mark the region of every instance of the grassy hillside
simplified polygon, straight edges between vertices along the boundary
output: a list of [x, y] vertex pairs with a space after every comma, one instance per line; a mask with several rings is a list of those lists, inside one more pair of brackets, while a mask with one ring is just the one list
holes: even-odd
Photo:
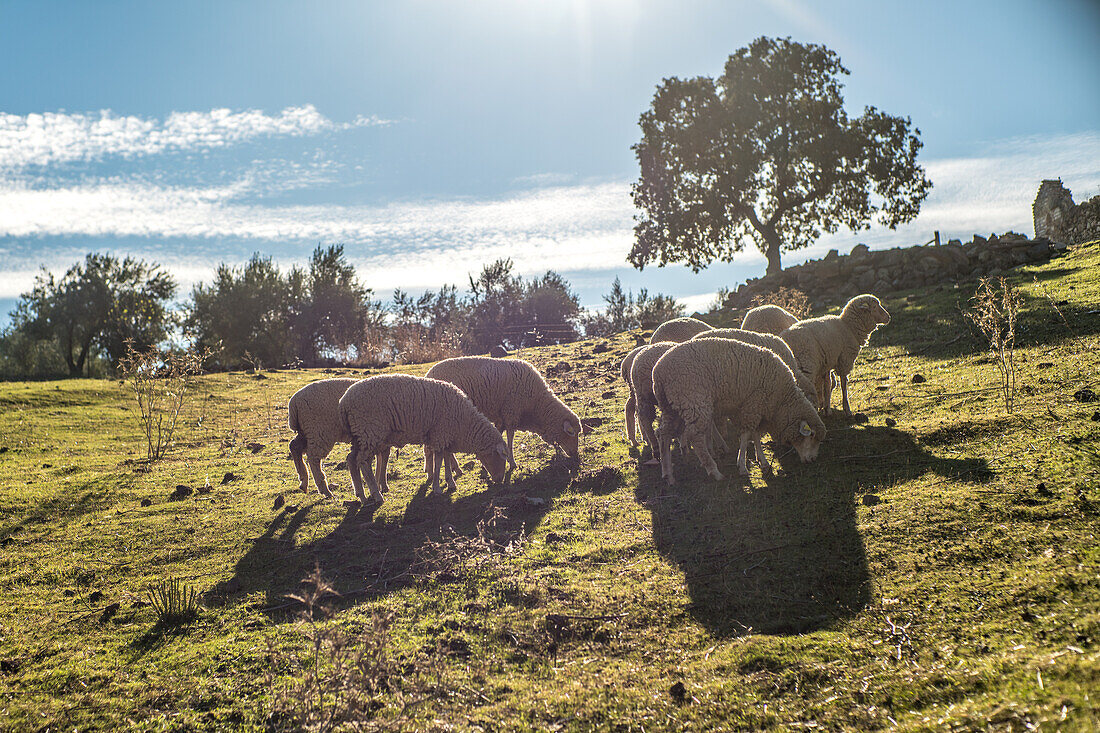
[[[0, 727], [17, 730], [130, 727], [142, 729], [292, 728], [305, 718], [307, 696], [291, 688], [309, 669], [325, 675], [320, 686], [354, 701], [369, 726], [469, 730], [852, 729], [1094, 729], [1100, 726], [1099, 402], [1079, 402], [1085, 388], [1100, 392], [1100, 243], [1040, 266], [1012, 272], [1025, 297], [1020, 329], [1018, 409], [1008, 417], [1000, 400], [996, 367], [960, 315], [972, 288], [903, 293], [886, 301], [894, 322], [873, 335], [854, 372], [852, 404], [863, 418], [830, 417], [821, 459], [805, 467], [784, 458], [785, 477], [711, 483], [693, 459], [678, 462], [678, 486], [670, 491], [623, 437], [624, 388], [617, 367], [636, 335], [521, 352], [548, 373], [555, 389], [592, 425], [577, 472], [529, 433], [517, 438], [518, 470], [508, 485], [491, 487], [471, 469], [451, 496], [425, 496], [419, 448], [402, 451], [385, 505], [369, 514], [301, 492], [287, 455], [286, 400], [299, 386], [326, 374], [303, 370], [201, 377], [177, 446], [163, 461], [148, 466], [131, 398], [117, 382], [85, 380], [0, 385]], [[166, 578], [181, 578], [203, 593], [203, 609], [190, 624], [159, 625], [144, 593]], [[301, 602], [287, 598], [315, 568], [338, 592], [331, 617], [303, 623]], [[332, 467], [347, 451], [338, 446], [327, 469], [342, 499], [353, 498], [347, 474]]]

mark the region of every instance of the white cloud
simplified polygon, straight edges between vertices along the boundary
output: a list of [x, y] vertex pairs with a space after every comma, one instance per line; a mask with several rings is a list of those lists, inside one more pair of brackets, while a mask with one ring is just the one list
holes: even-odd
[[[0, 293], [26, 290], [7, 283], [28, 281], [38, 263], [61, 269], [82, 256], [80, 236], [124, 241], [114, 248], [165, 264], [185, 283], [207, 279], [216, 262], [242, 263], [253, 250], [275, 253], [280, 263], [302, 262], [317, 243], [345, 242], [349, 259], [358, 266], [365, 282], [383, 293], [394, 287], [417, 288], [464, 282], [467, 274], [498, 257], [512, 257], [519, 273], [530, 274], [550, 269], [573, 272], [604, 271], [609, 283], [616, 270], [627, 272], [634, 213], [627, 181], [539, 188], [494, 199], [429, 201], [380, 206], [267, 204], [244, 198], [269, 185], [250, 175], [231, 185], [189, 188], [118, 182], [39, 188], [25, 182], [0, 180], [0, 238], [9, 238], [0, 278]], [[783, 255], [787, 266], [836, 248], [846, 251], [861, 240], [874, 248], [909, 245], [928, 241], [937, 229], [945, 239], [1010, 230], [1031, 234], [1031, 204], [1040, 179], [1061, 176], [1078, 200], [1100, 193], [1100, 132], [1054, 138], [1002, 141], [976, 157], [924, 162], [935, 186], [918, 219], [894, 231], [876, 227], [869, 232], [828, 234], [811, 248]], [[674, 276], [682, 283], [674, 292], [693, 294], [716, 285], [690, 285], [691, 276], [647, 268], [639, 277], [668, 292], [660, 282]], [[734, 263], [755, 275], [763, 272], [763, 257], [752, 247], [738, 255]], [[713, 293], [694, 295], [705, 303]]]
[[45, 166], [78, 161], [94, 161], [110, 156], [132, 157], [153, 155], [165, 152], [219, 148], [266, 136], [285, 136], [296, 137], [355, 127], [388, 124], [379, 118], [360, 116], [353, 123], [337, 124], [325, 117], [312, 104], [286, 108], [274, 116], [257, 110], [233, 111], [225, 108], [206, 111], [173, 112], [163, 121], [135, 116], [118, 116], [106, 109], [97, 114], [67, 113], [35, 113], [24, 115], [0, 113], [0, 169], [14, 170], [34, 165]]

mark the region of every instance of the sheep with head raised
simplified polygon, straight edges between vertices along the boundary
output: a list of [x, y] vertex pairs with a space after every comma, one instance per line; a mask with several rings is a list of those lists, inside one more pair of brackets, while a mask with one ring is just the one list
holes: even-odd
[[762, 434], [769, 433], [779, 443], [793, 446], [804, 463], [815, 459], [827, 431], [815, 409], [797, 387], [790, 369], [770, 350], [737, 341], [722, 339], [699, 339], [671, 347], [653, 367], [653, 389], [661, 414], [658, 436], [663, 478], [674, 484], [670, 452], [671, 438], [679, 436], [693, 449], [708, 474], [717, 481], [723, 478], [706, 444], [716, 417], [729, 418], [740, 438], [738, 465], [741, 475], [748, 475], [747, 450], [750, 442], [756, 442], [756, 456], [766, 476], [772, 473], [761, 446]]
[[772, 304], [765, 304], [751, 309], [745, 314], [740, 328], [744, 330], [772, 334], [777, 336], [799, 320], [798, 318], [782, 307]]
[[685, 342], [700, 332], [712, 329], [710, 325], [698, 319], [687, 317], [681, 317], [666, 321], [656, 328], [650, 339], [650, 343], [654, 344], [665, 341], [672, 342]]
[[[503, 481], [507, 465], [507, 448], [499, 431], [455, 385], [440, 380], [401, 374], [387, 374], [366, 378], [351, 386], [339, 401], [339, 415], [345, 431], [351, 438], [352, 448], [348, 458], [348, 467], [356, 494], [362, 504], [369, 503], [363, 491], [363, 477], [367, 480], [371, 493], [371, 503], [382, 503], [380, 483], [372, 472], [372, 461], [378, 460], [378, 476], [384, 479], [390, 448], [399, 448], [407, 444], [419, 444], [439, 456], [455, 452], [473, 452], [495, 482]], [[444, 461], [435, 461], [432, 485], [433, 494], [439, 490], [439, 470]], [[453, 487], [454, 483], [447, 465], [447, 484]]]
[[862, 347], [867, 344], [871, 333], [879, 326], [890, 323], [890, 315], [876, 296], [863, 293], [849, 300], [839, 316], [831, 315], [800, 321], [784, 331], [780, 336], [790, 347], [801, 369], [814, 384], [819, 397], [817, 401], [825, 414], [829, 413], [833, 385], [830, 373], [834, 370], [839, 378], [843, 399], [843, 408], [846, 415], [851, 415], [848, 392], [848, 377]]
[[339, 401], [346, 391], [359, 380], [344, 378], [319, 380], [306, 385], [293, 394], [288, 403], [288, 425], [297, 435], [290, 443], [289, 448], [300, 482], [300, 490], [305, 491], [308, 487], [308, 476], [302, 454], [307, 456], [309, 469], [319, 494], [332, 498], [321, 463], [329, 454], [337, 442], [350, 442], [351, 438], [344, 429], [339, 416]]
[[[575, 461], [580, 461], [580, 437], [582, 429], [579, 417], [555, 395], [543, 377], [533, 365], [523, 360], [469, 356], [442, 360], [429, 369], [426, 376], [452, 383], [464, 392], [478, 409], [507, 437], [508, 460], [511, 468], [516, 468], [513, 450], [514, 435], [517, 430], [534, 432], [548, 443], [563, 451]], [[432, 461], [426, 452], [426, 466]]]
[[733, 328], [723, 328], [702, 332], [694, 336], [692, 340], [708, 338], [723, 338], [739, 341], [768, 349], [776, 354], [792, 372], [796, 383], [810, 402], [816, 406], [818, 397], [813, 383], [801, 370], [790, 347], [778, 336], [766, 333]]

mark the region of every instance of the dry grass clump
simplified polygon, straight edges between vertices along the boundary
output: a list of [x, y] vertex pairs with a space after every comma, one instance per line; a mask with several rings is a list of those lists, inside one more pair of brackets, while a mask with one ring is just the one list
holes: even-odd
[[199, 592], [176, 578], [162, 582], [148, 592], [148, 598], [158, 618], [158, 622], [164, 626], [172, 626], [188, 622], [196, 618], [199, 612]]

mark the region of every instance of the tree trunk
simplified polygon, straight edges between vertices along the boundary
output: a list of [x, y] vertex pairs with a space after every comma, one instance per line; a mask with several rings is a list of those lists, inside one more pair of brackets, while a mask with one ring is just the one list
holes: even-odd
[[766, 271], [766, 275], [772, 275], [779, 274], [782, 270], [780, 251], [780, 240], [777, 234], [774, 230], [766, 230], [761, 232], [766, 244], [766, 249], [764, 253], [767, 259], [768, 263]]

